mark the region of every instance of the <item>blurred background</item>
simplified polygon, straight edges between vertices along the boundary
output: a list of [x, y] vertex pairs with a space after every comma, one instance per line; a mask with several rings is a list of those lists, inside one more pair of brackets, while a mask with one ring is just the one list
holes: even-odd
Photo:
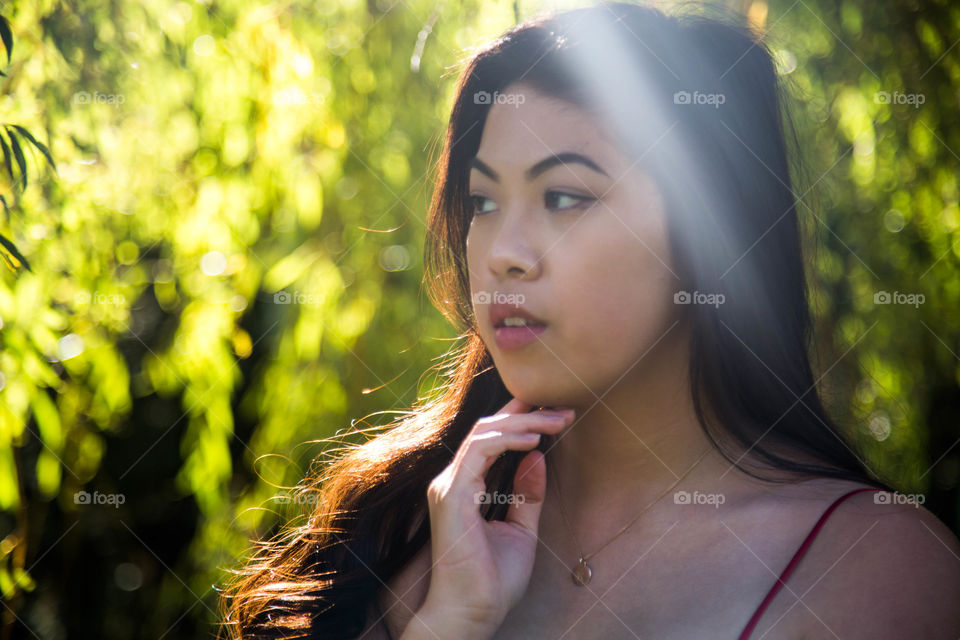
[[[217, 628], [217, 587], [254, 537], [269, 535], [287, 516], [304, 510], [288, 492], [325, 447], [317, 441], [346, 429], [386, 423], [436, 384], [435, 359], [453, 346], [454, 332], [430, 304], [421, 285], [425, 213], [435, 158], [449, 112], [456, 64], [476, 46], [538, 11], [588, 5], [584, 2], [381, 0], [327, 2], [220, 0], [27, 0], [1, 4], [0, 193], [2, 198], [0, 293], [0, 638], [209, 638]], [[863, 0], [758, 0], [716, 3], [742, 13], [768, 37], [789, 90], [809, 172], [800, 212], [806, 231], [820, 243], [811, 267], [825, 399], [875, 468], [904, 492], [922, 493], [927, 507], [960, 533], [960, 188], [960, 6], [947, 0], [880, 3]]]

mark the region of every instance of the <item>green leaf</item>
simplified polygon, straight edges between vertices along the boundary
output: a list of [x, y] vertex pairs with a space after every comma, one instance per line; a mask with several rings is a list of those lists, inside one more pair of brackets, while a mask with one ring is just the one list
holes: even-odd
[[0, 569], [0, 593], [5, 598], [9, 598], [15, 592], [15, 584], [8, 570], [4, 567]]
[[39, 452], [36, 464], [36, 475], [37, 485], [42, 495], [49, 499], [55, 497], [60, 487], [62, 476], [61, 464], [58, 458], [49, 451], [45, 449]]
[[37, 148], [44, 156], [52, 167], [56, 170], [56, 166], [48, 148], [42, 143], [36, 140], [32, 134], [25, 128], [19, 125], [12, 125], [17, 131]]
[[14, 567], [13, 572], [13, 577], [16, 584], [22, 589], [26, 591], [33, 591], [36, 587], [36, 583], [30, 574], [25, 570], [19, 567]]
[[42, 440], [46, 447], [55, 452], [60, 451], [63, 445], [63, 430], [59, 410], [54, 402], [43, 387], [35, 387], [31, 397], [31, 406]]
[[13, 243], [1, 234], [0, 235], [0, 244], [29, 271], [32, 273], [32, 270], [27, 260], [19, 251]]
[[10, 63], [13, 46], [13, 42], [12, 33], [8, 21], [4, 16], [0, 16], [0, 36], [6, 49], [8, 58], [8, 64]]
[[20, 498], [19, 494], [17, 472], [14, 457], [14, 448], [6, 444], [0, 448], [0, 509], [7, 511], [11, 511], [20, 505]]
[[15, 134], [11, 131], [9, 125], [6, 128], [15, 157], [23, 179], [23, 190], [28, 186], [27, 166], [25, 158], [21, 146]]
[[11, 185], [15, 187], [15, 178], [10, 155], [10, 148], [3, 135], [0, 132], [0, 147], [2, 147], [6, 168], [10, 177]]

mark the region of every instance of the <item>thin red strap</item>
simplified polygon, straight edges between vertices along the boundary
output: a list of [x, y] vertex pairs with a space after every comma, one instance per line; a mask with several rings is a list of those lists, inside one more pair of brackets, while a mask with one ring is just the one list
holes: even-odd
[[768, 593], [740, 635], [738, 640], [747, 640], [762, 616], [764, 612], [812, 544], [813, 541], [833, 511], [846, 499], [851, 496], [864, 491], [883, 491], [882, 489], [872, 488], [861, 488], [849, 492], [836, 499], [825, 511], [809, 533], [798, 550]]

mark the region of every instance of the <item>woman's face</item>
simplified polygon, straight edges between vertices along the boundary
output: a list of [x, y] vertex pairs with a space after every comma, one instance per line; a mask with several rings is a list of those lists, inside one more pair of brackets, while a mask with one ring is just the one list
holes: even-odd
[[[516, 83], [493, 97], [469, 180], [473, 213], [466, 244], [473, 307], [480, 333], [509, 392], [523, 400], [541, 406], [590, 406], [616, 382], [629, 381], [629, 374], [643, 367], [638, 361], [666, 334], [678, 317], [673, 295], [680, 287], [671, 258], [663, 202], [653, 182], [610, 141], [587, 112]], [[516, 311], [517, 305], [544, 322], [546, 327], [525, 345], [511, 348], [499, 341], [489, 312], [497, 301]]]

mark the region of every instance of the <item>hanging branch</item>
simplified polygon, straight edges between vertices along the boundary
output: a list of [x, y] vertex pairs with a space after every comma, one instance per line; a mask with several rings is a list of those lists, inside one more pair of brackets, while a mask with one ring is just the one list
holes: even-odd
[[[24, 127], [14, 124], [2, 124], [0, 130], [0, 149], [3, 155], [3, 165], [0, 169], [0, 173], [5, 172], [9, 179], [13, 200], [13, 209], [19, 209], [19, 196], [28, 185], [28, 168], [23, 148], [27, 142], [40, 152], [55, 172], [57, 167], [47, 146], [40, 142]], [[32, 272], [28, 261], [10, 239], [0, 233], [0, 254], [9, 268], [15, 272], [20, 265]], [[6, 17], [0, 15], [0, 37], [7, 54], [8, 66], [12, 58], [13, 41], [11, 28]], [[0, 194], [0, 204], [2, 204], [6, 223], [10, 222], [11, 207], [5, 195]], [[7, 74], [0, 71], [0, 76], [7, 77]]]

